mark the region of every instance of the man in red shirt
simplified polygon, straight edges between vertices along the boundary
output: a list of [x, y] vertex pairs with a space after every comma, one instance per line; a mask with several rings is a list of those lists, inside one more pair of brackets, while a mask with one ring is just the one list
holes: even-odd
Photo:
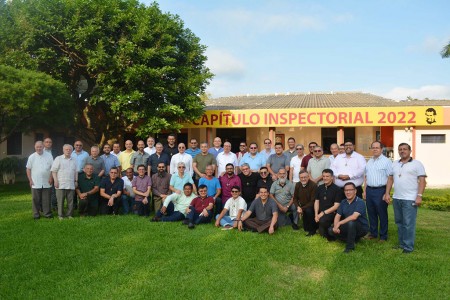
[[197, 225], [203, 223], [210, 223], [213, 215], [214, 199], [207, 196], [207, 185], [200, 185], [198, 189], [199, 196], [195, 198], [191, 201], [190, 205], [187, 211], [188, 227], [189, 229], [193, 229]]

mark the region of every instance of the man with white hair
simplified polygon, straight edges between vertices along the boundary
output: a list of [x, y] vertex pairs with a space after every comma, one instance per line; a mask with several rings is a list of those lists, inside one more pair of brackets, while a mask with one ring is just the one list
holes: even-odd
[[[290, 181], [286, 179], [287, 175], [287, 171], [283, 168], [280, 168], [277, 174], [277, 179], [272, 185], [270, 189], [270, 195], [275, 201], [278, 208], [279, 213], [278, 218], [278, 226], [283, 226], [291, 224], [294, 230], [298, 230], [298, 214], [297, 209], [293, 202], [294, 191], [295, 187]], [[292, 216], [291, 221], [287, 214], [291, 212]]]
[[235, 171], [234, 169], [235, 174], [237, 174], [238, 166], [237, 158], [235, 154], [231, 152], [231, 143], [229, 142], [225, 142], [224, 145], [223, 152], [219, 153], [216, 158], [217, 162], [216, 177], [220, 177], [224, 175], [226, 171], [226, 165], [230, 163], [233, 164]]
[[53, 161], [52, 155], [44, 151], [44, 146], [42, 141], [37, 141], [35, 144], [35, 152], [29, 156], [26, 166], [26, 171], [30, 186], [32, 190], [32, 204], [33, 216], [36, 220], [40, 218], [40, 209], [42, 209], [43, 213], [46, 218], [52, 218], [51, 205], [51, 186], [53, 183], [53, 179], [51, 173], [51, 168]]
[[[63, 145], [63, 155], [56, 157], [52, 165], [51, 169], [53, 178], [56, 191], [56, 195], [58, 204], [58, 216], [61, 221], [65, 216], [72, 218], [74, 206], [73, 204], [78, 176], [77, 161], [74, 157], [70, 157], [74, 148], [68, 144]], [[66, 198], [68, 206], [67, 214], [64, 215], [64, 201]]]

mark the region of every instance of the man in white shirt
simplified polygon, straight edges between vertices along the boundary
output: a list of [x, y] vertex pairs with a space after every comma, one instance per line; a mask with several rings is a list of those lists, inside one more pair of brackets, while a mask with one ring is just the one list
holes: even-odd
[[192, 156], [186, 153], [186, 147], [184, 143], [179, 143], [178, 146], [178, 153], [173, 155], [171, 160], [170, 163], [170, 174], [174, 174], [178, 172], [177, 167], [179, 162], [183, 162], [186, 168], [185, 169], [185, 173], [192, 177], [193, 173], [193, 167], [192, 165], [193, 161]]
[[365, 158], [360, 154], [354, 151], [354, 145], [351, 140], [347, 140], [344, 145], [345, 147], [345, 153], [337, 156], [331, 166], [335, 177], [335, 184], [339, 187], [343, 189], [344, 185], [348, 182], [353, 182], [357, 189], [357, 196], [362, 198], [362, 186], [364, 178], [364, 174], [366, 163]]
[[221, 226], [225, 229], [230, 229], [237, 228], [239, 222], [243, 214], [247, 209], [247, 204], [245, 200], [240, 196], [240, 186], [233, 186], [231, 190], [232, 196], [230, 199], [228, 199], [221, 213], [216, 216], [216, 220], [215, 225], [217, 227]]
[[149, 156], [155, 153], [156, 152], [155, 145], [155, 140], [154, 138], [150, 136], [147, 140], [147, 146], [144, 150], [145, 152], [149, 154]]
[[53, 183], [53, 179], [51, 173], [51, 167], [53, 162], [53, 158], [48, 152], [44, 151], [44, 146], [42, 141], [37, 141], [35, 144], [35, 152], [29, 156], [26, 166], [26, 171], [30, 186], [32, 190], [32, 206], [33, 216], [35, 220], [40, 219], [40, 208], [46, 218], [52, 218], [51, 205], [51, 186]]
[[296, 147], [297, 155], [293, 157], [292, 158], [290, 162], [289, 180], [295, 184], [296, 183], [300, 181], [299, 177], [299, 173], [301, 170], [301, 166], [303, 157], [305, 156], [304, 151], [304, 146], [301, 144], [297, 144]]
[[234, 173], [237, 174], [238, 165], [237, 158], [235, 154], [231, 152], [231, 143], [229, 142], [225, 142], [224, 145], [223, 152], [219, 153], [217, 156], [216, 160], [217, 162], [216, 177], [220, 177], [224, 175], [226, 170], [226, 165], [229, 163], [233, 164], [235, 168]]
[[132, 186], [132, 182], [134, 178], [134, 173], [133, 168], [129, 167], [125, 172], [126, 175], [122, 177], [122, 179], [124, 183], [124, 187], [123, 192], [121, 196], [121, 201], [123, 213], [125, 215], [132, 211], [132, 207], [134, 202], [134, 199], [135, 195]]

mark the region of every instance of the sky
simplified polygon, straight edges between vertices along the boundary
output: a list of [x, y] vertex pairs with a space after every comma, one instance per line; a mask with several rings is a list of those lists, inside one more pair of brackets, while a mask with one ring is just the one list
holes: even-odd
[[[178, 15], [184, 23], [207, 47], [206, 53], [208, 60], [206, 64], [215, 75], [207, 89], [212, 98], [228, 96], [290, 93], [355, 91], [373, 94], [396, 100], [402, 100], [410, 97], [420, 99], [450, 99], [450, 58], [444, 59], [439, 55], [442, 48], [450, 42], [450, 0], [418, 1], [408, 0], [372, 1], [352, 1], [240, 0], [158, 0], [159, 7], [164, 12]], [[146, 4], [154, 1], [144, 0]]]

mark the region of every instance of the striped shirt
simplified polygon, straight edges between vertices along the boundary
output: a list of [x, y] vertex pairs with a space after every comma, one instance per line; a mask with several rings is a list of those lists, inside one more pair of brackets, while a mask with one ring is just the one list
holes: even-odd
[[392, 171], [392, 163], [385, 155], [381, 155], [377, 158], [373, 157], [366, 163], [365, 171], [366, 181], [366, 186], [375, 187], [385, 186], [387, 182], [388, 178]]

